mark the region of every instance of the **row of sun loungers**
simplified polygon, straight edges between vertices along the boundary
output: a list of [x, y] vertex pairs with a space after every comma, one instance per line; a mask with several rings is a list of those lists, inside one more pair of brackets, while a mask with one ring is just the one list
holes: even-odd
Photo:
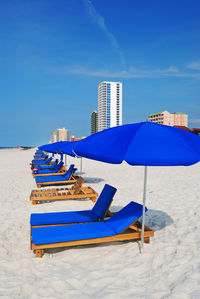
[[[82, 186], [84, 179], [72, 175], [74, 165], [71, 165], [69, 169], [64, 175], [41, 176], [35, 177], [36, 182], [38, 187], [46, 182], [54, 184], [58, 182], [65, 182], [60, 180], [60, 176], [66, 180], [75, 182], [74, 186], [70, 188], [58, 188], [37, 190], [33, 190], [30, 197], [33, 204], [43, 201], [76, 198], [83, 198], [90, 197], [95, 204], [91, 210], [85, 210], [81, 211], [32, 214], [30, 218], [31, 232], [31, 250], [34, 250], [36, 257], [42, 257], [46, 249], [89, 244], [93, 244], [117, 241], [132, 240], [141, 239], [141, 225], [138, 220], [142, 215], [142, 205], [135, 202], [131, 202], [117, 213], [112, 213], [109, 209], [117, 189], [107, 184], [104, 187], [96, 202], [98, 194], [91, 188]], [[144, 242], [149, 243], [149, 238], [154, 235], [153, 231], [145, 226], [144, 237]]]
[[39, 200], [40, 201], [62, 200], [65, 199], [73, 199], [90, 198], [94, 203], [98, 195], [92, 188], [87, 186], [85, 187], [82, 186], [84, 181], [83, 178], [74, 175], [75, 169], [73, 163], [67, 172], [66, 168], [65, 168], [61, 160], [52, 170], [52, 166], [49, 168], [39, 168], [35, 170], [34, 167], [33, 173], [36, 183], [39, 188], [42, 186], [58, 185], [73, 184], [73, 187], [69, 188], [62, 188], [64, 187], [58, 188], [48, 189], [47, 193], [47, 189], [37, 190], [33, 190], [31, 194], [30, 198], [33, 204], [37, 204]]
[[[75, 173], [76, 169], [72, 164], [67, 172], [65, 168], [62, 161], [57, 165], [51, 162], [52, 158], [52, 157], [48, 158], [47, 156], [45, 159], [36, 160], [32, 160], [31, 167], [33, 171], [33, 175], [35, 178], [36, 183], [39, 188], [43, 186], [53, 185], [70, 184], [76, 183], [76, 182], [78, 178], [77, 176], [74, 176], [74, 171]], [[52, 163], [55, 167], [52, 168]]]

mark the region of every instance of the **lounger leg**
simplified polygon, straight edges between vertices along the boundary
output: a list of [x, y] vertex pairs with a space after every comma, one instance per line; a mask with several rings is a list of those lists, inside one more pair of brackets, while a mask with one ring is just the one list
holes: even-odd
[[35, 256], [39, 258], [43, 258], [42, 257], [44, 254], [44, 249], [35, 249]]
[[96, 201], [96, 197], [92, 197], [91, 199], [95, 204]]
[[150, 243], [150, 239], [151, 238], [148, 237], [144, 238], [144, 243]]

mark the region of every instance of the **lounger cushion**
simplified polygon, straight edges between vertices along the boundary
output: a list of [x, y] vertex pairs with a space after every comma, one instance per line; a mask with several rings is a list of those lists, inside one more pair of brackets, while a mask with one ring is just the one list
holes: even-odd
[[110, 205], [115, 194], [117, 190], [117, 189], [110, 185], [106, 184], [105, 185], [99, 197], [92, 210], [93, 212], [97, 217], [97, 219], [102, 219]]
[[[118, 234], [125, 230], [125, 229], [135, 221], [142, 216], [143, 208], [144, 207], [140, 204], [132, 201], [133, 202], [131, 202], [121, 210], [105, 222], [110, 226], [111, 230], [112, 229]], [[147, 210], [147, 208], [145, 208], [145, 213]]]
[[33, 161], [33, 163], [31, 164], [36, 165], [41, 165], [39, 164], [44, 165], [45, 165], [49, 164], [52, 159], [52, 158], [47, 159], [49, 160], [43, 160]]
[[41, 167], [38, 165], [33, 167], [35, 168], [38, 167], [36, 168], [41, 168], [41, 170], [54, 170], [52, 169], [56, 167], [56, 165], [55, 160], [52, 164], [52, 165], [41, 166]]
[[30, 221], [31, 226], [42, 225], [61, 224], [75, 223], [88, 222], [96, 221], [98, 220], [95, 214], [90, 210], [86, 210], [84, 211], [61, 212], [49, 213], [37, 213], [31, 214]]
[[112, 199], [117, 189], [113, 187], [107, 184], [106, 184], [97, 200], [96, 204], [92, 210], [88, 210], [71, 212], [62, 212], [48, 213], [44, 213], [36, 214], [38, 213], [31, 214], [30, 221], [31, 226], [41, 225], [62, 224], [74, 223], [89, 222], [94, 222], [100, 220], [102, 220], [104, 216], [112, 201]]
[[104, 237], [111, 236], [115, 235], [115, 233], [106, 223], [102, 222], [95, 222], [93, 223], [89, 223], [69, 225], [60, 226], [56, 226], [37, 228], [32, 228], [32, 239], [33, 243], [37, 245], [41, 244], [45, 244], [63, 242], [79, 240], [90, 239]]
[[[41, 170], [45, 169], [43, 170], [48, 169], [50, 169], [54, 167], [55, 167], [54, 163], [51, 165], [41, 165], [37, 164], [39, 165], [34, 165], [34, 168], [39, 169], [43, 169]], [[54, 166], [53, 167], [53, 165], [54, 165]]]
[[[47, 157], [42, 158], [44, 157], [40, 158], [34, 159], [31, 161], [34, 163], [43, 162], [45, 162], [50, 159]], [[47, 160], [47, 158], [48, 158], [48, 159]]]

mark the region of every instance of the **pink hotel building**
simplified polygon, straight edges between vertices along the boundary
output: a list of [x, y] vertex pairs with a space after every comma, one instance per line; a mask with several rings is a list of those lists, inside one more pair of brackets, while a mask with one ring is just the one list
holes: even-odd
[[188, 127], [188, 115], [186, 114], [181, 113], [177, 112], [173, 113], [169, 113], [169, 112], [165, 110], [166, 111], [164, 111], [149, 115], [148, 117], [148, 121], [153, 122], [160, 124], [162, 124], [170, 126], [181, 126]]

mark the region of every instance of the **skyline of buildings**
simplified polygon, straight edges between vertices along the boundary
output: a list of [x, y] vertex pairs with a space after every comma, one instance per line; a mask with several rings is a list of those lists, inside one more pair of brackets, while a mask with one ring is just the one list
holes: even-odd
[[177, 112], [171, 113], [166, 110], [160, 112], [152, 114], [148, 116], [148, 121], [150, 122], [154, 122], [160, 124], [171, 126], [177, 126], [188, 127], [188, 115], [183, 113]]
[[[93, 134], [109, 128], [117, 126], [122, 125], [122, 82], [103, 81], [98, 84], [98, 110], [94, 110], [91, 114], [90, 124], [91, 128], [91, 134]], [[184, 113], [177, 112], [171, 113], [166, 110], [160, 112], [154, 113], [148, 116], [147, 121], [170, 126], [176, 126], [182, 128], [187, 129], [188, 125], [188, 115]], [[70, 137], [69, 130], [62, 128], [56, 130], [51, 133], [51, 143], [62, 141], [72, 141], [79, 140], [86, 137], [78, 137], [72, 136]]]
[[123, 83], [119, 82], [104, 81], [99, 83], [98, 88], [98, 132], [103, 130], [106, 129], [117, 126], [122, 125], [122, 84]]

